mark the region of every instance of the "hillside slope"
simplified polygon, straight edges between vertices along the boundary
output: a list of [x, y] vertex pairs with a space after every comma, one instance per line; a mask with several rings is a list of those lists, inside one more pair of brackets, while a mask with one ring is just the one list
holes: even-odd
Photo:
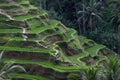
[[28, 73], [18, 74], [13, 74], [9, 75], [14, 79], [15, 78], [29, 80], [27, 79], [34, 80], [32, 79], [39, 80], [66, 80], [67, 76], [71, 73], [78, 73], [80, 69], [84, 69], [85, 68], [89, 65], [97, 65], [99, 61], [105, 59], [105, 55], [107, 55], [111, 53], [111, 52], [106, 46], [98, 44], [93, 41], [82, 36], [77, 35], [77, 33], [74, 29], [68, 28], [61, 23], [60, 21], [54, 20], [49, 19], [49, 15], [43, 10], [39, 10], [35, 7], [31, 5], [30, 4], [28, 0], [0, 0], [0, 51], [4, 51], [4, 62], [14, 61], [14, 63], [23, 65], [26, 69]]

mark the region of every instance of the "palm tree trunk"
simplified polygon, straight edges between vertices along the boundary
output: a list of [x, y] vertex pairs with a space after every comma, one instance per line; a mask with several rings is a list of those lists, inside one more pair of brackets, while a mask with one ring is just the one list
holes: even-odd
[[59, 0], [57, 0], [58, 5], [60, 9], [60, 14], [62, 14], [62, 8], [61, 4]]
[[[84, 23], [85, 20], [85, 16], [84, 18], [85, 14], [83, 13], [83, 33], [86, 33], [85, 22]], [[86, 12], [85, 11], [85, 0], [83, 0], [83, 12]]]
[[89, 24], [91, 25], [89, 25], [91, 29], [91, 33], [93, 30], [93, 26], [92, 17], [90, 15], [90, 23]]
[[47, 7], [46, 3], [46, 0], [43, 0], [44, 4], [44, 8], [46, 11], [46, 5]]
[[79, 34], [82, 34], [82, 29], [81, 28], [80, 21], [79, 23]]
[[42, 8], [42, 1], [40, 0], [40, 4], [39, 2], [40, 5], [40, 8]]

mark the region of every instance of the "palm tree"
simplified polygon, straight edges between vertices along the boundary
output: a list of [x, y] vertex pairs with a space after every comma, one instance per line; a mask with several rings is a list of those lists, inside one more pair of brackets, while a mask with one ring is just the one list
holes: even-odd
[[104, 67], [106, 70], [106, 75], [107, 73], [106, 77], [107, 75], [107, 80], [120, 80], [120, 73], [119, 75], [120, 71], [120, 57], [119, 59], [118, 55], [111, 55], [110, 57], [109, 55], [107, 62], [105, 62]]
[[101, 3], [99, 3], [94, 0], [90, 0], [89, 2], [85, 4], [84, 2], [83, 5], [83, 10], [78, 11], [78, 13], [81, 17], [78, 18], [78, 20], [81, 24], [82, 23], [84, 34], [87, 27], [88, 29], [90, 26], [92, 32], [94, 30], [96, 26], [98, 21], [101, 20], [102, 20], [101, 15], [99, 11], [100, 6], [101, 8], [100, 4]]
[[109, 3], [107, 3], [111, 0], [96, 0], [96, 1], [101, 3], [102, 6], [106, 6], [107, 8], [109, 5]]
[[47, 0], [40, 0], [38, 1], [40, 4], [40, 8], [42, 8], [46, 10], [47, 8]]
[[102, 69], [97, 66], [91, 66], [93, 67], [88, 67], [88, 68], [83, 70], [82, 73], [82, 80], [106, 80], [106, 78]]
[[119, 12], [114, 15], [113, 16], [111, 20], [111, 24], [115, 30], [116, 30], [120, 31], [120, 12]]
[[110, 2], [109, 3], [111, 8], [113, 8], [114, 12], [113, 10], [114, 13], [111, 19], [111, 25], [112, 25], [114, 29], [119, 31], [120, 29], [120, 3], [117, 1], [112, 1]]

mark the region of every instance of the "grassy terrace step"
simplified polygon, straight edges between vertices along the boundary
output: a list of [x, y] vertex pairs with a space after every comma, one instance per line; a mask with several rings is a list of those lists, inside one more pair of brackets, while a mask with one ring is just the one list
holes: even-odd
[[106, 48], [106, 46], [98, 44], [96, 44], [96, 45], [88, 49], [87, 51], [92, 57], [97, 56], [99, 51], [100, 51], [100, 49]]
[[78, 58], [82, 58], [87, 56], [90, 55], [93, 57], [98, 55], [98, 51], [101, 49], [106, 48], [105, 46], [97, 44], [97, 45], [94, 46], [86, 50], [85, 52], [72, 56], [70, 57], [73, 57], [77, 59]]
[[77, 66], [81, 66], [81, 64], [85, 66], [85, 63], [81, 61], [80, 60], [80, 59], [85, 57], [89, 55], [87, 52], [82, 52], [84, 53], [80, 53], [69, 57], [67, 58], [69, 59], [74, 63], [79, 65]]
[[[53, 47], [56, 47], [54, 45], [58, 44], [56, 43], [64, 42], [68, 42], [74, 38], [75, 37], [73, 37], [76, 32], [74, 29], [72, 29], [66, 34], [66, 38], [62, 41], [58, 41], [53, 44]], [[62, 34], [64, 32], [58, 32], [58, 34]], [[46, 38], [50, 36], [54, 36], [52, 35], [48, 35]], [[43, 41], [45, 39], [44, 37]]]
[[[41, 10], [40, 10], [39, 14], [30, 14], [18, 16], [14, 17], [14, 19], [18, 21], [22, 21], [32, 18], [41, 16], [48, 15], [45, 11]], [[28, 10], [31, 9], [36, 9], [36, 7], [30, 6], [28, 9]]]
[[[0, 39], [7, 40], [8, 42], [8, 40], [21, 41], [26, 41], [21, 37], [0, 37]], [[28, 38], [27, 41], [31, 41], [36, 42], [34, 41], [39, 40], [41, 39], [33, 38]]]
[[81, 45], [84, 45], [86, 43], [91, 42], [89, 41], [93, 42], [95, 41], [85, 38], [87, 37], [79, 36], [79, 39], [81, 43], [82, 41]]
[[27, 65], [28, 64], [42, 66], [43, 67], [52, 69], [59, 72], [67, 72], [78, 71], [78, 70], [86, 68], [86, 66], [82, 67], [84, 66], [79, 67], [75, 66], [64, 66], [56, 65], [52, 63], [46, 62], [38, 62], [27, 60], [16, 60], [18, 59], [12, 60], [13, 59], [10, 60], [4, 59], [5, 64], [6, 63], [12, 61], [17, 64], [23, 64]]
[[15, 16], [20, 13], [23, 14], [21, 13], [25, 14], [29, 11], [25, 9], [21, 6], [19, 9], [15, 9], [13, 8], [6, 10], [5, 10], [7, 14], [13, 15], [10, 17], [14, 18], [12, 17]]
[[0, 50], [11, 51], [17, 51], [26, 52], [30, 52], [43, 53], [51, 54], [55, 52], [56, 51], [45, 49], [41, 49], [29, 48], [24, 48], [16, 47], [4, 46], [0, 46]]
[[22, 1], [18, 3], [10, 4], [12, 3], [5, 3], [7, 4], [3, 3], [5, 4], [0, 4], [1, 9], [2, 8], [6, 8], [5, 9], [9, 8], [9, 10], [12, 9], [16, 8], [14, 9], [20, 8], [24, 8], [23, 5], [29, 5], [28, 8], [26, 6], [26, 9], [33, 9], [37, 9], [37, 8], [31, 5], [30, 4], [28, 0], [23, 0], [25, 1]]
[[22, 29], [0, 29], [0, 33], [9, 33], [7, 34], [12, 33], [22, 33]]
[[14, 28], [18, 29], [19, 27], [14, 25], [1, 22], [0, 23], [0, 29], [8, 29], [11, 28], [9, 29]]
[[0, 2], [0, 6], [20, 6], [17, 4], [9, 4], [11, 3], [5, 4], [1, 4]]
[[75, 38], [74, 36], [76, 33], [76, 31], [74, 29], [70, 29], [66, 34], [66, 38], [62, 41], [55, 42], [57, 43], [64, 42], [68, 42]]
[[39, 11], [40, 16], [44, 15], [48, 15], [48, 14], [45, 10], [41, 9]]
[[28, 0], [22, 0], [22, 1], [17, 4], [30, 4]]
[[20, 7], [18, 4], [0, 4], [0, 8], [9, 8], [10, 7], [15, 8], [18, 7], [16, 8]]
[[60, 31], [56, 31], [55, 33], [47, 35], [41, 40], [44, 41], [45, 41], [46, 38], [51, 37], [56, 35], [60, 35], [61, 33], [61, 35], [65, 32], [58, 30]]
[[32, 18], [39, 16], [40, 15], [32, 14], [26, 14], [28, 15], [24, 15], [13, 17], [13, 18], [18, 21], [22, 21]]
[[69, 29], [71, 30], [67, 33], [66, 34], [66, 39], [63, 41], [68, 42], [72, 39], [74, 39], [74, 34], [76, 34], [76, 31], [73, 29]]
[[[57, 27], [57, 25], [61, 22], [54, 20], [52, 20], [50, 25], [45, 26], [37, 28], [32, 29], [27, 31], [26, 33], [31, 34], [38, 34], [46, 30], [51, 29], [55, 29], [53, 28]], [[22, 29], [0, 29], [0, 33], [22, 33]]]
[[[54, 32], [56, 33], [50, 34], [49, 34], [45, 36], [44, 37], [39, 39], [40, 38], [28, 38], [27, 41], [31, 41], [35, 42], [36, 40], [41, 41], [43, 41], [47, 38], [51, 36], [53, 36], [59, 34], [63, 34], [65, 32], [63, 32], [59, 30], [59, 31]], [[0, 37], [0, 39], [9, 40], [19, 41], [23, 41], [25, 40], [21, 37], [12, 37], [6, 36], [8, 37], [4, 36], [6, 37]]]
[[[81, 63], [80, 59], [86, 57], [90, 55], [90, 56], [95, 57], [93, 56], [98, 56], [98, 53], [100, 49], [107, 48], [105, 46], [97, 44], [97, 45], [94, 46], [88, 49], [82, 53], [78, 54], [77, 54], [73, 56], [68, 57], [72, 62], [73, 60], [73, 64], [74, 63], [80, 64]], [[84, 63], [83, 62], [83, 64], [84, 64]]]
[[38, 11], [38, 8], [32, 5], [31, 5], [27, 8], [30, 9], [37, 9]]
[[49, 80], [49, 79], [38, 76], [26, 74], [21, 74], [13, 73], [8, 75], [10, 76], [8, 77], [13, 78], [21, 79], [30, 80]]
[[0, 15], [0, 21], [9, 20], [9, 18], [1, 14]]
[[50, 25], [44, 26], [39, 28], [35, 28], [28, 31], [26, 32], [29, 34], [38, 34], [46, 30], [53, 29], [56, 27], [57, 27], [57, 25], [61, 22], [54, 20], [52, 20]]
[[38, 27], [40, 27], [44, 26], [44, 24], [42, 20], [38, 19], [31, 19], [33, 20], [26, 21], [28, 25], [31, 29]]

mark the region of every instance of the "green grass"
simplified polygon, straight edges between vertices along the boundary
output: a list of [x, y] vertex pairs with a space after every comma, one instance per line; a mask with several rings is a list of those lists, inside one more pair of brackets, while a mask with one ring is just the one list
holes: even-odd
[[1, 14], [0, 15], [0, 21], [9, 20], [9, 18]]
[[70, 42], [71, 40], [76, 39], [76, 34], [75, 36], [76, 32], [74, 29], [70, 29], [69, 31], [65, 33], [65, 39], [62, 41], [57, 41], [56, 43], [66, 42]]
[[69, 57], [67, 58], [72, 61], [74, 64], [78, 64], [78, 66], [85, 66], [85, 63], [81, 61], [80, 62], [80, 58], [84, 58], [84, 57], [88, 56], [88, 53], [82, 52], [84, 53], [80, 53]]
[[72, 39], [73, 39], [72, 35], [74, 32], [74, 30], [72, 29], [66, 34], [66, 39], [64, 40], [68, 42]]
[[77, 32], [73, 29], [70, 29], [69, 32], [66, 33], [66, 37], [63, 42], [68, 42], [73, 39], [74, 39], [74, 34]]
[[27, 65], [28, 64], [41, 66], [47, 68], [53, 69], [54, 71], [63, 72], [67, 72], [78, 71], [78, 70], [86, 68], [85, 66], [83, 67], [84, 66], [79, 67], [75, 66], [63, 66], [52, 64], [54, 63], [45, 62], [41, 61], [43, 62], [38, 62], [27, 60], [20, 60], [16, 59], [12, 60], [6, 60], [5, 58], [4, 62], [6, 63], [11, 61], [15, 62], [14, 63]]
[[1, 22], [0, 23], [0, 29], [8, 29], [15, 28], [13, 29], [17, 28], [18, 29], [20, 27], [13, 25]]
[[40, 9], [39, 12], [40, 16], [44, 15], [48, 15], [46, 11], [42, 9]]
[[19, 5], [17, 4], [12, 4], [6, 3], [8, 4], [0, 4], [0, 7], [9, 7], [14, 6], [15, 7], [19, 7]]
[[86, 42], [88, 44], [90, 41], [94, 43], [94, 41], [86, 38], [87, 37], [79, 36], [79, 41], [82, 43], [80, 43], [82, 47]]
[[[42, 32], [46, 30], [53, 29], [58, 26], [56, 25], [59, 24], [59, 21], [53, 20], [50, 25], [40, 27], [32, 29], [27, 31], [26, 33], [31, 34], [37, 34]], [[0, 33], [22, 33], [22, 29], [0, 29]]]
[[98, 44], [92, 47], [87, 50], [86, 50], [89, 54], [90, 55], [93, 57], [98, 55], [99, 50], [105, 48], [106, 48], [106, 46]]
[[15, 4], [6, 3], [8, 4], [0, 4], [0, 8], [6, 10], [16, 9], [20, 9], [22, 7], [18, 4], [13, 3]]
[[52, 20], [50, 25], [45, 26], [37, 28], [32, 29], [27, 31], [28, 34], [37, 34], [42, 32], [46, 30], [53, 29], [58, 26], [56, 25], [60, 23], [58, 22], [60, 21]]
[[38, 8], [32, 5], [30, 5], [28, 9], [33, 9], [38, 10]]
[[39, 15], [31, 14], [26, 14], [28, 15], [24, 15], [13, 17], [13, 18], [18, 21], [22, 21], [32, 18], [37, 17]]
[[94, 46], [81, 53], [68, 57], [73, 63], [78, 64], [81, 66], [81, 64], [84, 65], [86, 64], [82, 62], [81, 63], [80, 59], [86, 57], [90, 55], [91, 57], [98, 56], [98, 53], [100, 49], [107, 48], [105, 46], [97, 44], [97, 45]]
[[45, 49], [35, 48], [37, 49], [33, 48], [24, 48], [16, 47], [4, 46], [0, 46], [0, 50], [11, 51], [17, 51], [26, 52], [30, 52], [43, 53], [51, 54], [55, 52], [52, 50]]
[[46, 39], [53, 36], [58, 35], [63, 35], [64, 32], [59, 30], [59, 31], [54, 32], [56, 33], [46, 35], [42, 40], [42, 41], [46, 41], [44, 40]]
[[[45, 39], [48, 39], [46, 38], [54, 36], [58, 34], [58, 35], [61, 34], [62, 36], [63, 32], [59, 30], [59, 31], [54, 32], [56, 33], [48, 34], [48, 33], [44, 35], [40, 34], [40, 40], [39, 38], [35, 40], [46, 42]], [[29, 39], [28, 38], [28, 40], [29, 40]]]
[[30, 4], [28, 0], [21, 0], [22, 1], [18, 3], [20, 4]]
[[41, 20], [39, 19], [33, 19], [28, 21], [27, 22], [28, 26], [32, 29], [37, 27], [41, 27], [44, 26]]
[[10, 76], [8, 77], [13, 78], [21, 79], [34, 80], [49, 80], [49, 79], [38, 76], [26, 74], [22, 74], [12, 73], [8, 75]]
[[0, 33], [9, 33], [7, 34], [12, 33], [22, 33], [22, 29], [0, 29]]
[[[4, 37], [0, 37], [0, 39], [1, 39], [9, 41], [9, 40], [16, 41], [26, 41], [22, 39], [24, 38], [20, 37], [11, 37], [7, 36], [9, 37], [6, 36]], [[41, 39], [33, 38], [28, 38], [27, 41], [31, 41], [36, 42], [34, 41], [39, 40]]]

